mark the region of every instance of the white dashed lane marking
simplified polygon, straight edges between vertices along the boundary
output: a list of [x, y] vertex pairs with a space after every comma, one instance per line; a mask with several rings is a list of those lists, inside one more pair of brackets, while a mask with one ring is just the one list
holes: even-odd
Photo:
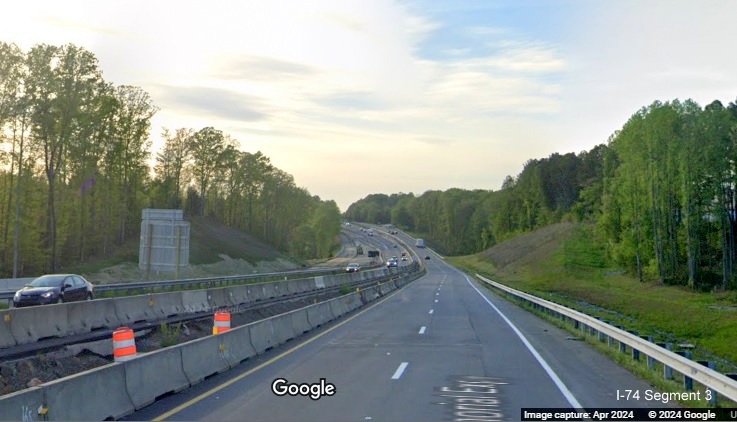
[[400, 378], [408, 365], [408, 362], [402, 362], [397, 369], [391, 378], [396, 380]]

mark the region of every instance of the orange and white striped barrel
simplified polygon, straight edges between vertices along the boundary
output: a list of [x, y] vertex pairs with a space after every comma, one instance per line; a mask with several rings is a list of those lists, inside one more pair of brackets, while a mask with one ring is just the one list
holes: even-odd
[[223, 333], [230, 330], [231, 318], [230, 313], [226, 311], [217, 311], [214, 316], [213, 334], [218, 334]]
[[121, 327], [116, 330], [113, 333], [114, 361], [124, 361], [133, 358], [137, 354], [133, 329], [126, 327]]

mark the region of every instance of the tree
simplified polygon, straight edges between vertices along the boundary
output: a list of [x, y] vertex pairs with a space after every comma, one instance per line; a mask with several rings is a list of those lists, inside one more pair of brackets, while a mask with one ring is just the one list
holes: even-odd
[[204, 216], [207, 197], [213, 179], [220, 169], [219, 163], [219, 159], [225, 147], [225, 138], [222, 132], [211, 127], [206, 127], [195, 133], [192, 137], [190, 147], [191, 154], [193, 161], [191, 166], [193, 175], [197, 184], [201, 200], [199, 212], [199, 216]]
[[58, 269], [59, 221], [57, 213], [57, 182], [66, 169], [67, 151], [71, 143], [75, 142], [85, 113], [89, 111], [89, 106], [93, 98], [95, 85], [102, 79], [95, 56], [85, 49], [71, 45], [60, 47], [39, 45], [32, 48], [28, 55], [28, 64], [29, 72], [26, 85], [31, 111], [32, 130], [34, 138], [42, 147], [44, 159], [44, 169], [48, 183], [47, 212], [47, 229], [48, 271], [54, 272]]

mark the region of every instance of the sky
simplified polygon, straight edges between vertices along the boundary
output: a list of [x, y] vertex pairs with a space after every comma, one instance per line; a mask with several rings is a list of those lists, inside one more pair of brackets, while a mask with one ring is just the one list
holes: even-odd
[[4, 7], [0, 22], [0, 41], [16, 44], [26, 51], [36, 44], [76, 44], [96, 54], [106, 82], [142, 87], [160, 110], [152, 120], [153, 153], [162, 146], [162, 129], [215, 127], [239, 141], [243, 151], [261, 151], [279, 168], [294, 176], [297, 185], [326, 200], [335, 200], [343, 212], [352, 203], [372, 193], [422, 192], [453, 188], [498, 190], [506, 175], [519, 175], [527, 159], [544, 158], [553, 153], [582, 152], [604, 142], [638, 110], [656, 100], [691, 99], [704, 106], [717, 99], [726, 105], [737, 98], [737, 56], [732, 45], [737, 36], [737, 1], [628, 0], [606, 1], [570, 0], [426, 0], [390, 0], [150, 1], [47, 1], [23, 0]]

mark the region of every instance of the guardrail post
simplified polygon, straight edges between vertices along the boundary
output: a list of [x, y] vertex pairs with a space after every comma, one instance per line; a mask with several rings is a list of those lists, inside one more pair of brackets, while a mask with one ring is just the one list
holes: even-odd
[[[711, 406], [715, 406], [717, 402], [717, 392], [707, 387], [705, 391], [710, 392], [706, 397], [710, 396], [710, 400], [709, 398], [708, 401]], [[699, 360], [698, 363], [705, 366], [709, 368], [709, 369], [716, 370], [716, 364], [715, 362]]]
[[[647, 356], [647, 365], [649, 369], [654, 369], [655, 367], [655, 359], [648, 355]], [[651, 336], [642, 336], [640, 337], [644, 339], [647, 341], [652, 343], [653, 341], [653, 337]]]
[[[613, 339], [611, 336], [607, 336], [607, 346], [611, 348], [613, 344]], [[609, 325], [611, 325], [611, 322], [607, 320], [603, 320], [603, 322]]]
[[[633, 360], [638, 361], [639, 361], [640, 357], [640, 351], [637, 349], [633, 347], [632, 348], [632, 356]], [[638, 332], [633, 330], [628, 330], [629, 333], [633, 335], [638, 336]]]
[[[692, 391], [693, 389], [693, 379], [685, 374], [683, 374], [684, 380], [684, 389], [687, 391]], [[688, 359], [692, 359], [692, 353], [689, 351], [680, 350], [682, 351], [677, 351], [676, 354], [677, 354], [684, 357]]]
[[[664, 379], [668, 380], [672, 380], [673, 378], [673, 373], [672, 368], [667, 365], [664, 362]], [[667, 350], [672, 351], [673, 349], [673, 343], [669, 343], [665, 342], [667, 343], [658, 343], [656, 344], [662, 347], [663, 347]]]

